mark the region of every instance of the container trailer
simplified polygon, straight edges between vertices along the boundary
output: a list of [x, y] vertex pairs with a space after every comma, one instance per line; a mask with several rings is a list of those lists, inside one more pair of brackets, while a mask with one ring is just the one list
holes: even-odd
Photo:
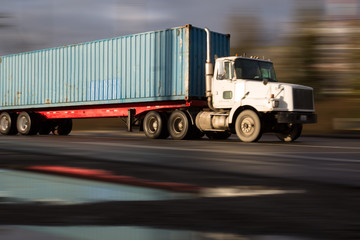
[[205, 134], [212, 139], [226, 139], [234, 132], [243, 142], [253, 142], [259, 140], [263, 132], [273, 132], [283, 141], [293, 141], [301, 135], [302, 123], [316, 123], [316, 116], [314, 108], [313, 88], [277, 82], [272, 62], [264, 59], [233, 56], [229, 58], [230, 46], [230, 35], [211, 32], [207, 30], [187, 25], [181, 27], [137, 34], [90, 42], [4, 56], [0, 57], [0, 133], [4, 135], [20, 134], [25, 135], [43, 134], [68, 135], [72, 129], [72, 119], [84, 118], [127, 117], [128, 131], [137, 122], [148, 138], [167, 138], [180, 139], [200, 138]]

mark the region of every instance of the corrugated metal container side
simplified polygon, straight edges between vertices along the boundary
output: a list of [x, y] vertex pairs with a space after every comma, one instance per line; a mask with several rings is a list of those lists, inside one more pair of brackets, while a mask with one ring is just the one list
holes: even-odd
[[[204, 29], [194, 27], [191, 29], [190, 40], [190, 77], [189, 96], [194, 97], [204, 97], [206, 89], [205, 88], [205, 65], [207, 52], [206, 39], [206, 33]], [[224, 57], [230, 55], [230, 35], [221, 34], [219, 33], [211, 32], [211, 49], [212, 61], [214, 64], [214, 57]]]
[[[202, 98], [205, 93], [204, 67], [206, 56], [206, 37], [203, 29], [193, 27], [187, 26], [96, 41], [0, 57], [0, 109], [41, 108], [47, 107], [72, 106], [157, 101], [182, 100], [189, 98]], [[220, 57], [229, 54], [229, 39], [227, 35], [212, 33], [212, 47], [213, 53]]]

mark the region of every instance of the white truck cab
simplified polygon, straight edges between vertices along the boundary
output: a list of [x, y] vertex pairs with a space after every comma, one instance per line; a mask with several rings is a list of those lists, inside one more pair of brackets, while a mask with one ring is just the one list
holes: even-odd
[[[247, 142], [253, 142], [259, 140], [263, 132], [274, 132], [281, 141], [295, 141], [301, 134], [303, 123], [315, 123], [317, 120], [314, 107], [313, 88], [305, 86], [283, 83], [278, 82], [275, 73], [272, 62], [268, 60], [262, 60], [256, 57], [225, 57], [216, 59], [215, 66], [212, 73], [212, 65], [209, 52], [206, 65], [207, 91], [209, 110], [204, 110], [198, 113], [196, 119], [196, 126], [208, 135], [218, 139], [227, 138], [232, 133], [236, 133], [240, 140]], [[210, 44], [209, 33], [208, 35], [208, 47]]]

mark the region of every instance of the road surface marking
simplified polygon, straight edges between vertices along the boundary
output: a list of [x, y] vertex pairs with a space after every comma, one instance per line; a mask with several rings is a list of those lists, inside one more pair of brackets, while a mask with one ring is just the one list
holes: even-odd
[[[291, 144], [286, 144], [282, 143], [284, 147], [301, 147], [318, 148], [336, 149], [359, 150], [360, 150], [360, 147], [352, 147], [336, 146], [332, 146], [310, 145], [303, 145], [295, 144], [289, 143]], [[261, 144], [273, 146], [280, 146], [281, 142], [280, 144], [262, 143]]]
[[[332, 162], [355, 163], [360, 163], [360, 159], [331, 158], [327, 157], [304, 156], [300, 156], [294, 153], [290, 152], [286, 154], [271, 153], [251, 152], [242, 152], [230, 150], [210, 149], [201, 149], [197, 148], [191, 149], [184, 147], [177, 147], [155, 146], [141, 146], [129, 144], [108, 142], [69, 142], [65, 143], [61, 143], [61, 146], [67, 149], [78, 150], [78, 152], [72, 153], [77, 155], [84, 154], [84, 150], [89, 154], [91, 150], [96, 151], [96, 149], [84, 149], [77, 145], [83, 144], [84, 145], [109, 146], [109, 147], [113, 146], [117, 147], [128, 148], [124, 151], [131, 153], [129, 149], [133, 148], [139, 149], [166, 150], [188, 152], [214, 153], [231, 154], [239, 156], [239, 155], [258, 156], [271, 157], [292, 159], [309, 160], [328, 161]], [[17, 146], [21, 148], [25, 147], [34, 152], [47, 152], [43, 150], [52, 148], [59, 149], [59, 143], [54, 143], [46, 146], [37, 144], [35, 145], [39, 150], [36, 151], [33, 144], [26, 142], [26, 144], [17, 142], [15, 145], [8, 141], [1, 144], [1, 148], [9, 150], [13, 149], [17, 150]], [[297, 146], [306, 147], [308, 146], [296, 145], [291, 145], [287, 144], [283, 146]], [[119, 152], [119, 149], [112, 149], [111, 152], [115, 153]], [[346, 147], [332, 147], [337, 149], [348, 148]], [[350, 148], [354, 149], [358, 150], [358, 148]], [[105, 152], [109, 154], [109, 150]], [[317, 146], [320, 147], [326, 147], [324, 146]], [[310, 147], [316, 147], [315, 145]], [[271, 144], [274, 145], [279, 145], [275, 144]]]
[[249, 187], [245, 186], [240, 186], [238, 187], [229, 187], [209, 188], [205, 188], [200, 191], [200, 196], [203, 197], [249, 197], [256, 196], [269, 195], [290, 194], [303, 194], [307, 192], [304, 190], [292, 190], [270, 189], [266, 189], [264, 186], [262, 190], [253, 186]]
[[94, 145], [113, 146], [130, 148], [147, 149], [153, 149], [166, 150], [194, 152], [211, 153], [220, 153], [240, 155], [263, 156], [279, 157], [284, 158], [292, 159], [313, 160], [326, 161], [339, 162], [356, 163], [360, 163], [360, 159], [352, 159], [334, 158], [322, 157], [308, 156], [290, 155], [293, 153], [285, 154], [263, 153], [245, 152], [241, 152], [221, 150], [220, 149], [216, 150], [212, 149], [191, 149], [180, 147], [174, 147], [146, 146], [142, 146], [127, 144], [120, 143], [100, 142], [71, 142], [69, 143], [80, 144]]

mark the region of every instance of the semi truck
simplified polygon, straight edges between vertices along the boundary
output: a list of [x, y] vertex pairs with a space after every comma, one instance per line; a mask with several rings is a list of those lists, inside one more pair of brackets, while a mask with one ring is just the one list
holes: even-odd
[[211, 139], [226, 139], [235, 133], [242, 142], [257, 142], [265, 132], [272, 132], [282, 141], [295, 141], [301, 134], [303, 124], [316, 122], [313, 91], [311, 87], [278, 82], [272, 62], [258, 57], [230, 56], [230, 35], [218, 33], [188, 25], [180, 27], [52, 48], [29, 52], [14, 54], [0, 57], [0, 134], [5, 135], [34, 135], [39, 134], [68, 135], [72, 129], [72, 119], [120, 117], [125, 120], [129, 131], [137, 124], [147, 137], [154, 139], [170, 137], [177, 140], [201, 138], [205, 135]]

